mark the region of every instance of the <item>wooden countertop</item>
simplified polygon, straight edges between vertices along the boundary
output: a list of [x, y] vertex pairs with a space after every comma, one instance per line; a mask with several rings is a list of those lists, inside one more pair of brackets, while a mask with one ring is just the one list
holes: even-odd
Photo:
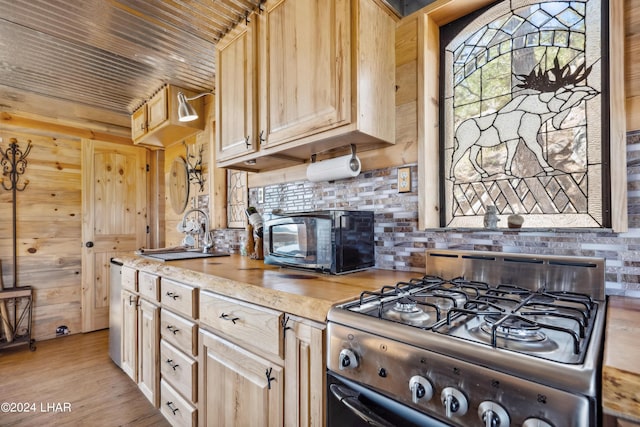
[[602, 389], [603, 411], [607, 414], [635, 421], [640, 421], [640, 299], [619, 297], [613, 296], [609, 298], [607, 309], [607, 319], [602, 374]]
[[238, 255], [233, 255], [226, 257], [219, 257], [163, 262], [136, 256], [125, 256], [116, 258], [126, 265], [137, 269], [169, 278], [220, 294], [321, 322], [325, 322], [330, 307], [334, 304], [354, 299], [364, 290], [377, 290], [386, 285], [395, 285], [398, 281], [408, 280], [413, 277], [420, 277], [420, 273], [373, 269], [342, 275], [328, 275], [267, 265], [263, 262]]

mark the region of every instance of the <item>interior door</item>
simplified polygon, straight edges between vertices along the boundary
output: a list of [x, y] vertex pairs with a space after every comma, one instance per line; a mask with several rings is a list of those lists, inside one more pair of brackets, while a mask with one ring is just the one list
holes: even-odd
[[146, 195], [147, 182], [146, 165], [147, 150], [141, 147], [123, 145], [83, 139], [82, 147], [83, 241], [82, 272], [82, 328], [84, 332], [107, 328], [109, 324], [109, 285], [110, 259], [115, 256], [133, 251], [146, 245], [147, 216]]

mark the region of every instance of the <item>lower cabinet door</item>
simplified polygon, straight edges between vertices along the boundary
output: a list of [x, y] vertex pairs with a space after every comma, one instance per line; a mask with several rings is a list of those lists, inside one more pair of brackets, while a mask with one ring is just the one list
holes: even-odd
[[169, 384], [163, 380], [161, 380], [160, 385], [161, 392], [160, 409], [162, 413], [172, 426], [177, 427], [191, 427], [197, 425], [197, 409], [186, 400], [173, 388]]
[[138, 386], [143, 393], [154, 406], [158, 408], [160, 374], [159, 369], [159, 348], [160, 334], [159, 330], [160, 320], [160, 308], [157, 306], [141, 298], [139, 306], [138, 357]]
[[256, 427], [283, 426], [284, 371], [282, 367], [275, 364], [211, 333], [200, 329], [199, 338], [200, 345], [199, 358], [200, 369], [199, 386], [199, 426], [249, 426]]
[[121, 303], [122, 307], [121, 320], [121, 368], [133, 381], [138, 382], [138, 353], [137, 349], [138, 343], [138, 325], [137, 321], [138, 317], [137, 308], [138, 300], [138, 296], [126, 290], [121, 290]]

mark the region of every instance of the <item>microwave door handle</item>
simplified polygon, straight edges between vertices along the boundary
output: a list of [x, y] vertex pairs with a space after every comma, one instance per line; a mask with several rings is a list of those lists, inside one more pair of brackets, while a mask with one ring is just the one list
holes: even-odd
[[358, 393], [350, 389], [340, 386], [336, 384], [332, 384], [330, 387], [332, 394], [344, 405], [357, 416], [371, 426], [378, 427], [395, 427], [394, 425], [388, 422], [376, 414], [358, 399]]

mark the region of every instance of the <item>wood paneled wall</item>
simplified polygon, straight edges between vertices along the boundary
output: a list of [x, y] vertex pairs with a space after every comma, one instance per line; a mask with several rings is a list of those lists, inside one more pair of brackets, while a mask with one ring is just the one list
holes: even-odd
[[[17, 285], [34, 287], [33, 334], [37, 340], [55, 337], [56, 326], [66, 325], [72, 333], [81, 332], [81, 160], [80, 140], [72, 138], [58, 138], [18, 132], [0, 128], [1, 145], [4, 150], [8, 146], [10, 138], [16, 138], [21, 148], [26, 148], [28, 141], [32, 142], [32, 149], [27, 159], [28, 165], [22, 179], [28, 179], [29, 183], [25, 191], [17, 193]], [[12, 286], [12, 192], [0, 188], [0, 249], [5, 287]]]
[[[205, 97], [205, 123], [205, 130], [191, 137], [175, 142], [166, 148], [164, 154], [164, 175], [165, 189], [169, 188], [170, 171], [173, 160], [177, 157], [187, 158], [185, 144], [189, 145], [190, 154], [198, 155], [201, 146], [203, 148], [202, 157], [203, 176], [205, 180], [202, 192], [197, 184], [189, 184], [189, 201], [185, 210], [197, 207], [197, 197], [202, 196], [208, 197], [207, 205], [210, 217], [210, 228], [226, 228], [226, 215], [223, 216], [223, 222], [220, 217], [225, 209], [224, 197], [226, 189], [225, 171], [217, 168], [211, 169], [210, 165], [215, 162], [212, 152], [214, 148], [213, 141], [214, 124], [213, 119], [213, 97]], [[164, 246], [169, 247], [180, 245], [185, 235], [177, 231], [177, 226], [183, 217], [183, 213], [175, 213], [172, 208], [169, 191], [164, 191], [164, 217], [165, 221], [164, 236]], [[219, 196], [223, 197], [222, 202]], [[214, 182], [214, 187], [210, 184]]]

